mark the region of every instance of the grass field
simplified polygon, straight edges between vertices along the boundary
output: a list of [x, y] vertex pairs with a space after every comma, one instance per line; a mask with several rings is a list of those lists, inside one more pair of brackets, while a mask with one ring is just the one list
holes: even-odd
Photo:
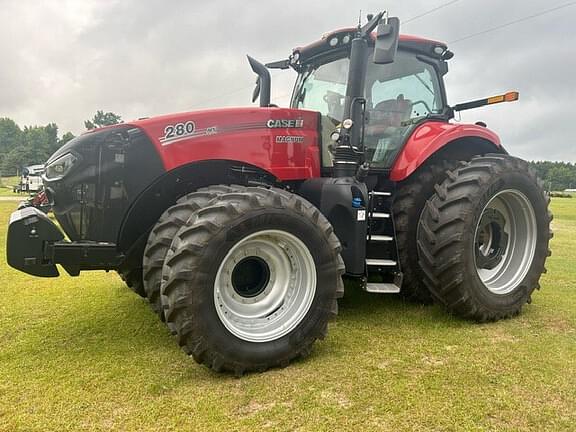
[[[0, 431], [137, 430], [145, 431], [194, 430], [461, 430], [468, 431], [497, 430], [572, 431], [576, 430], [576, 208], [576, 199], [555, 199], [552, 206], [555, 213], [553, 251], [541, 289], [520, 317], [499, 323], [480, 325], [452, 318], [437, 307], [422, 307], [403, 303], [395, 296], [369, 295], [349, 286], [337, 320], [331, 324], [329, 338], [316, 344], [312, 356], [285, 369], [237, 378], [216, 374], [187, 358], [144, 301], [131, 293], [114, 273], [87, 273], [77, 278], [37, 279], [9, 269], [1, 258], [0, 272]], [[15, 203], [0, 202], [0, 225], [4, 228]], [[5, 245], [5, 228], [0, 229], [0, 248]]]
[[18, 194], [13, 192], [13, 186], [18, 184], [20, 178], [16, 176], [12, 177], [4, 177], [0, 178], [0, 197], [4, 196], [15, 197], [20, 196], [24, 197], [24, 194]]

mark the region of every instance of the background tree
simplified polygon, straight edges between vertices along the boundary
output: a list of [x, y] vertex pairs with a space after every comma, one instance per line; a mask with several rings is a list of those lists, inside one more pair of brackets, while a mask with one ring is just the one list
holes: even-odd
[[65, 144], [69, 141], [75, 138], [75, 135], [70, 132], [66, 132], [59, 140], [59, 147], [60, 147]]
[[536, 161], [531, 163], [532, 168], [534, 168], [538, 175], [545, 183], [545, 189], [553, 191], [562, 191], [569, 188], [576, 188], [576, 164], [565, 162]]
[[108, 112], [104, 113], [102, 110], [98, 110], [94, 116], [91, 120], [87, 120], [84, 122], [86, 129], [91, 130], [96, 128], [118, 124], [123, 122], [120, 116], [112, 112]]
[[22, 132], [20, 128], [12, 119], [6, 118], [0, 118], [0, 153], [5, 154], [13, 148], [21, 144], [21, 134]]
[[4, 161], [9, 153], [12, 149], [21, 146], [22, 132], [18, 125], [12, 120], [8, 118], [0, 118], [0, 169], [4, 166]]
[[2, 118], [0, 121], [0, 172], [5, 176], [16, 175], [22, 167], [31, 165], [44, 163], [57, 149], [70, 140], [74, 138], [73, 134], [69, 132], [65, 134], [59, 140], [57, 125], [53, 123], [43, 126], [28, 126], [21, 129], [12, 119]]
[[33, 155], [33, 163], [42, 163], [55, 151], [60, 147], [58, 137], [58, 128], [56, 124], [52, 123], [44, 126], [25, 127], [23, 131], [23, 143], [25, 148], [29, 149], [31, 155]]

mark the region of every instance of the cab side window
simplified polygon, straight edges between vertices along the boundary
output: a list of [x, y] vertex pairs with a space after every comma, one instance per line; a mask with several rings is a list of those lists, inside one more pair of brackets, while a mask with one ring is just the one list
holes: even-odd
[[381, 65], [371, 64], [368, 71], [367, 88], [367, 95], [371, 108], [377, 111], [384, 111], [389, 110], [393, 112], [401, 113], [405, 120], [441, 112], [442, 104], [437, 76], [432, 66], [420, 61], [412, 55], [404, 52], [399, 52], [395, 61], [392, 65]]
[[404, 139], [405, 134], [409, 128], [409, 120], [424, 117], [428, 115], [441, 113], [443, 108], [443, 102], [438, 78], [434, 67], [417, 59], [412, 53], [399, 51], [393, 63], [388, 65], [377, 65], [369, 62], [367, 74], [366, 91], [368, 121], [366, 125], [365, 145], [367, 150], [367, 155], [373, 166], [388, 167], [392, 165]]

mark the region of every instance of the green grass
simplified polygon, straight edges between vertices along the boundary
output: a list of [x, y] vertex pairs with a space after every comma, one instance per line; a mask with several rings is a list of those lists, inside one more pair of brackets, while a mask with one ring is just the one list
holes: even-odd
[[[236, 378], [211, 372], [185, 356], [144, 300], [131, 293], [114, 273], [91, 272], [75, 278], [38, 279], [19, 273], [0, 262], [0, 431], [130, 430], [149, 431], [188, 430], [405, 430], [464, 431], [489, 430], [574, 430], [576, 422], [576, 264], [576, 200], [553, 200], [555, 238], [552, 245], [553, 253], [540, 290], [518, 318], [482, 326], [452, 318], [437, 307], [423, 307], [403, 303], [395, 296], [369, 295], [349, 286], [337, 320], [331, 324], [329, 338], [316, 344], [312, 356], [285, 369]], [[0, 203], [0, 225], [5, 226], [14, 203]], [[0, 246], [5, 244], [5, 229], [0, 232]]]
[[19, 196], [23, 197], [27, 194], [19, 194], [13, 192], [13, 186], [19, 184], [20, 177], [15, 176], [11, 177], [4, 177], [0, 178], [0, 197], [4, 196], [15, 197]]

